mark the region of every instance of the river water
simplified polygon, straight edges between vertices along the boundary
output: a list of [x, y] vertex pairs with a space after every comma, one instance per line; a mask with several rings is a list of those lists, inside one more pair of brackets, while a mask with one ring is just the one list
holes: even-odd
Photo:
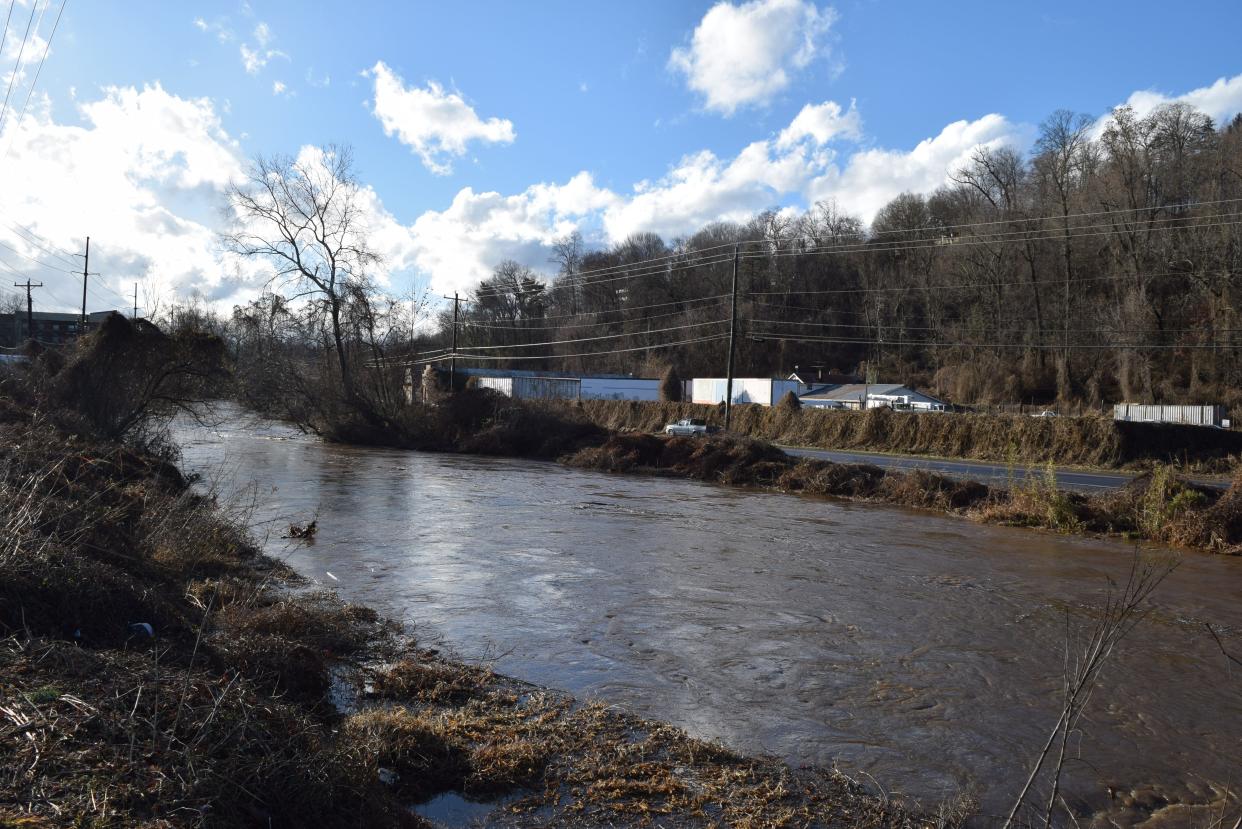
[[[249, 420], [231, 409], [216, 427], [177, 426], [186, 465], [226, 493], [254, 503], [252, 523], [269, 551], [302, 573], [407, 624], [423, 642], [437, 641], [465, 658], [491, 661], [499, 672], [608, 701], [744, 751], [773, 753], [796, 763], [833, 764], [862, 781], [927, 805], [972, 791], [993, 814], [1011, 799], [1056, 719], [1068, 625], [1080, 631], [1112, 579], [1124, 579], [1134, 551], [1124, 544], [994, 527], [900, 509], [747, 491], [681, 480], [592, 473], [546, 463], [327, 445], [278, 424]], [[1067, 799], [1076, 807], [1117, 810], [1105, 787], [1149, 792], [1174, 803], [1214, 801], [1242, 786], [1242, 670], [1230, 665], [1203, 625], [1210, 622], [1234, 654], [1242, 655], [1242, 559], [1188, 554], [1154, 597], [1155, 613], [1123, 644], [1105, 672], [1067, 763]], [[320, 531], [312, 544], [280, 540], [289, 523], [315, 518]]]

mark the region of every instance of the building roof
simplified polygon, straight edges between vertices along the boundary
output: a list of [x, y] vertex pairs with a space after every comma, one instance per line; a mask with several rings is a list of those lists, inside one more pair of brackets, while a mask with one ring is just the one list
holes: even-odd
[[861, 382], [862, 378], [852, 374], [843, 373], [831, 370], [826, 371], [814, 369], [799, 369], [789, 375], [787, 379], [801, 382], [809, 386], [830, 386]]
[[[623, 374], [601, 374], [597, 373], [585, 374], [535, 370], [501, 369], [470, 367], [459, 367], [456, 373], [467, 376], [505, 378], [519, 377], [565, 379], [596, 379], [641, 380], [658, 381], [658, 378], [647, 378]], [[448, 368], [440, 365], [439, 370], [447, 372]]]
[[862, 399], [864, 393], [870, 398], [882, 396], [908, 396], [931, 402], [941, 403], [939, 399], [913, 389], [903, 384], [844, 384], [802, 395], [802, 399], [819, 400], [851, 401], [856, 402]]
[[[35, 321], [54, 322], [78, 322], [81, 318], [80, 313], [35, 311], [30, 315]], [[99, 321], [108, 316], [118, 312], [114, 310], [89, 312], [87, 316], [89, 321]], [[26, 319], [26, 311], [19, 311], [15, 314], [0, 314], [3, 318], [16, 316], [22, 319]]]

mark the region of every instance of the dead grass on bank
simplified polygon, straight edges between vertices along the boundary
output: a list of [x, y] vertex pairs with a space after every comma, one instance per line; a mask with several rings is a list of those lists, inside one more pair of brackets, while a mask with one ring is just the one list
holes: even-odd
[[1196, 486], [1176, 476], [1170, 468], [1159, 465], [1119, 490], [1095, 497], [1059, 489], [1052, 469], [1004, 489], [946, 477], [924, 471], [898, 472], [867, 465], [794, 458], [759, 440], [721, 436], [703, 439], [660, 436], [634, 432], [614, 435], [601, 446], [584, 449], [564, 460], [571, 466], [614, 472], [640, 472], [678, 476], [722, 483], [928, 509], [966, 516], [987, 523], [1042, 528], [1064, 533], [1097, 533], [1225, 554], [1242, 553], [1242, 473], [1226, 492]]
[[[734, 406], [730, 428], [737, 434], [782, 444], [848, 450], [861, 450], [1032, 464], [1050, 463], [1105, 468], [1166, 465], [1197, 471], [1231, 471], [1242, 456], [1242, 433], [1173, 424], [1119, 423], [1102, 416], [1039, 418], [1016, 415], [952, 413], [909, 413], [877, 408], [863, 412], [746, 404]], [[589, 400], [545, 405], [550, 408], [576, 412], [610, 431], [658, 432], [667, 423], [686, 417], [704, 418], [720, 426], [724, 407], [687, 403]]]
[[[0, 428], [0, 825], [121, 827], [242, 826], [425, 826], [408, 804], [451, 790], [482, 799], [507, 798], [495, 825], [542, 826], [914, 826], [919, 820], [831, 772], [795, 771], [772, 759], [748, 760], [670, 728], [523, 684], [411, 647], [370, 610], [345, 604], [329, 593], [303, 591], [286, 569], [259, 555], [239, 523], [161, 464], [115, 447], [89, 444], [18, 413]], [[699, 458], [718, 475], [741, 474], [759, 461], [780, 465], [770, 450], [755, 444], [724, 460]], [[344, 716], [327, 702], [328, 691], [343, 680], [354, 683], [358, 706]]]
[[874, 797], [842, 774], [820, 769], [795, 770], [773, 759], [743, 757], [717, 744], [692, 739], [678, 729], [646, 721], [598, 703], [577, 707], [569, 697], [424, 657], [406, 659], [375, 678], [376, 694], [384, 697], [410, 689], [454, 686], [454, 694], [424, 696], [424, 704], [371, 709], [348, 717], [344, 727], [376, 762], [375, 773], [394, 775], [397, 789], [424, 798], [431, 788], [450, 789], [482, 800], [510, 793], [501, 813], [489, 818], [489, 826], [738, 826], [743, 827], [894, 826], [926, 825], [921, 818]]

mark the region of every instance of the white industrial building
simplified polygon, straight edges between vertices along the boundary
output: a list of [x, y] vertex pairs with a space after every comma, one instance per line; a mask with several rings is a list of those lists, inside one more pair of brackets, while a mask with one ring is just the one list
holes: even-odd
[[804, 406], [860, 410], [864, 408], [888, 408], [911, 411], [947, 411], [951, 408], [945, 402], [901, 384], [842, 384], [816, 389], [799, 397]]
[[479, 387], [488, 388], [518, 399], [622, 400], [659, 401], [659, 379], [639, 378], [623, 375], [583, 375], [536, 371], [475, 368], [459, 368], [457, 374], [473, 379]]
[[1220, 405], [1171, 405], [1124, 403], [1119, 403], [1114, 405], [1114, 419], [1120, 421], [1173, 423], [1202, 426], [1213, 426], [1227, 428], [1230, 424], [1225, 407]]
[[[755, 403], [765, 406], [775, 405], [787, 393], [792, 391], [796, 396], [807, 389], [806, 385], [796, 380], [787, 380], [767, 378], [734, 378], [732, 382], [732, 403]], [[717, 404], [724, 401], [727, 393], [727, 378], [696, 378], [690, 382], [690, 398], [692, 403], [707, 404]]]

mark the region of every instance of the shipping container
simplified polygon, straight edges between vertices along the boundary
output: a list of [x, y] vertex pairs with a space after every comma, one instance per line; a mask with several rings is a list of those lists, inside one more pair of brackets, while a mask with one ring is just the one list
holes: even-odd
[[581, 380], [573, 378], [537, 377], [520, 377], [476, 377], [478, 387], [491, 389], [511, 397], [524, 400], [537, 399], [553, 400], [560, 399], [580, 399]]
[[[756, 403], [766, 406], [773, 406], [788, 392], [793, 392], [796, 396], [804, 387], [799, 381], [762, 378], [734, 378], [732, 382], [732, 403]], [[727, 378], [695, 378], [691, 384], [691, 399], [693, 403], [716, 404], [724, 401], [727, 388]]]
[[659, 401], [659, 392], [660, 380], [654, 379], [583, 376], [581, 380], [581, 399]]
[[1224, 407], [1219, 405], [1168, 405], [1120, 403], [1114, 406], [1114, 419], [1120, 421], [1141, 422], [1174, 423], [1192, 425], [1225, 427], [1229, 425]]

